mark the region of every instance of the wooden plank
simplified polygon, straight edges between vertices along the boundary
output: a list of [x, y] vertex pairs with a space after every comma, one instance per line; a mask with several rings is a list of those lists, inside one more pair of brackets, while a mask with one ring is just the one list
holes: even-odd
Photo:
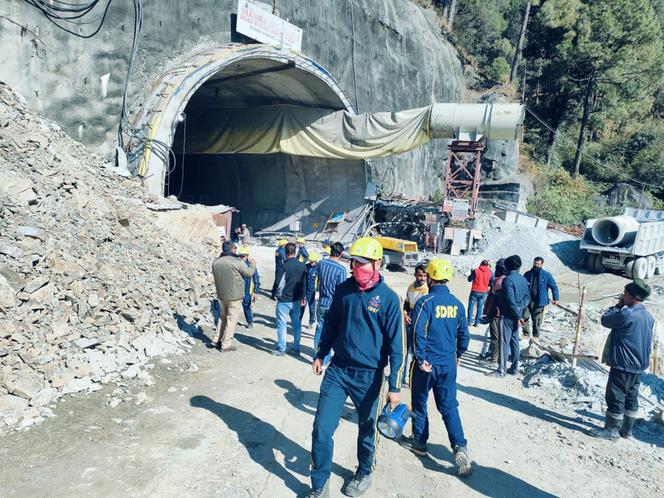
[[[579, 312], [577, 316], [576, 331], [574, 347], [573, 351], [574, 355], [577, 355], [579, 351], [581, 334], [582, 330], [583, 312], [584, 303], [586, 295], [586, 288], [584, 285], [580, 297]], [[577, 358], [575, 356], [572, 361], [572, 366], [576, 367], [577, 362]]]

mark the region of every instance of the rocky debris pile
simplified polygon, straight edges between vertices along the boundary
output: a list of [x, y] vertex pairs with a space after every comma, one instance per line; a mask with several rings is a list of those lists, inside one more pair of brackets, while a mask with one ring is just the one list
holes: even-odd
[[[599, 362], [580, 358], [575, 369], [569, 361], [563, 362], [557, 361], [542, 348], [532, 343], [522, 354], [523, 357], [532, 357], [523, 362], [523, 383], [525, 387], [542, 389], [546, 404], [558, 410], [563, 409], [586, 410], [601, 418], [606, 409], [605, 399], [605, 389], [608, 378], [608, 367]], [[642, 421], [639, 425], [638, 431], [643, 440], [664, 442], [664, 424], [658, 420], [664, 407], [664, 379], [649, 373], [643, 375], [640, 392]], [[540, 342], [558, 353], [573, 353], [577, 316], [550, 305], [546, 312]], [[584, 308], [585, 318], [583, 322], [580, 353], [601, 357], [602, 349], [610, 330], [601, 326], [600, 321], [603, 309], [588, 303]], [[578, 306], [568, 305], [569, 310], [578, 311]], [[661, 326], [657, 330], [661, 336]]]
[[0, 82], [0, 429], [29, 427], [52, 415], [53, 402], [64, 394], [98, 390], [102, 384], [133, 379], [147, 385], [152, 379], [144, 367], [149, 358], [183, 352], [196, 341], [186, 332], [199, 316], [209, 314], [209, 268], [217, 247], [206, 252], [176, 240], [156, 224], [159, 214], [145, 207], [151, 202], [138, 182], [116, 175], [110, 166], [63, 133], [57, 125], [30, 113], [21, 97]]
[[[471, 253], [458, 256], [444, 256], [452, 260], [457, 275], [466, 275], [484, 259], [489, 260], [493, 265], [498, 259], [507, 257], [513, 254], [517, 254], [522, 258], [524, 271], [530, 267], [534, 258], [538, 256], [544, 257], [546, 269], [553, 272], [559, 272], [583, 263], [582, 253], [579, 249], [578, 239], [568, 234], [552, 230], [543, 230], [513, 224], [491, 214], [481, 213], [476, 219], [476, 226], [481, 232], [483, 238], [476, 243]], [[429, 257], [436, 257], [432, 253]]]

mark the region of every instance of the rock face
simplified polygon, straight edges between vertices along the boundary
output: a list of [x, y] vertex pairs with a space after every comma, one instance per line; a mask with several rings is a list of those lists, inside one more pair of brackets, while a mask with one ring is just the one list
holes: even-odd
[[642, 209], [652, 209], [652, 200], [649, 196], [645, 195], [637, 188], [631, 185], [623, 183], [619, 183], [603, 193], [607, 197], [608, 205], [612, 207], [622, 208], [627, 207], [638, 207]]
[[[431, 12], [408, 0], [375, 0], [321, 1], [281, 0], [277, 4], [281, 16], [304, 29], [303, 52], [330, 71], [359, 111], [395, 111], [428, 105], [434, 102], [457, 102], [463, 99], [463, 75], [456, 51], [443, 39], [437, 19]], [[0, 13], [23, 25], [37, 27], [41, 41], [9, 24], [0, 26], [0, 78], [26, 97], [31, 108], [62, 125], [67, 133], [88, 145], [102, 146], [102, 153], [109, 153], [115, 137], [133, 25], [133, 10], [128, 2], [112, 2], [105, 25], [98, 35], [88, 40], [76, 38], [53, 26], [37, 10], [21, 0], [6, 0], [0, 3]], [[171, 61], [204, 48], [229, 42], [231, 38], [231, 14], [237, 11], [237, 0], [144, 0], [144, 25], [140, 51], [132, 81], [130, 101], [141, 102], [150, 83]], [[413, 152], [374, 162], [369, 169], [377, 183], [385, 182], [385, 188], [411, 196], [428, 195], [440, 189], [439, 182], [431, 180], [441, 176], [447, 155], [446, 143], [438, 141]], [[34, 203], [35, 196], [29, 185], [23, 183], [13, 187], [15, 193]], [[110, 73], [107, 95], [103, 97], [100, 77]]]
[[210, 299], [209, 266], [219, 248], [198, 243], [196, 248], [176, 240], [156, 224], [159, 215], [148, 209], [144, 190], [137, 181], [116, 176], [101, 159], [87, 153], [80, 144], [65, 136], [56, 125], [29, 112], [18, 96], [5, 84], [0, 82], [0, 172], [22, 187], [0, 197], [0, 433], [8, 427], [24, 429], [53, 415], [49, 405], [64, 394], [94, 391], [123, 377], [146, 385], [152, 381], [144, 365], [153, 357], [185, 352], [196, 340], [184, 330], [197, 331], [196, 321], [209, 315]]

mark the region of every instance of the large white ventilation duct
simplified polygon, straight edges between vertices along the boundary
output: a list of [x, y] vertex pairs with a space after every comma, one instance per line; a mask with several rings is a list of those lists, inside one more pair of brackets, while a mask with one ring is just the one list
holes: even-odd
[[355, 115], [350, 112], [284, 105], [238, 109], [210, 110], [190, 118], [185, 141], [185, 150], [190, 153], [211, 154], [260, 154], [283, 153], [294, 155], [340, 159], [375, 159], [406, 152], [421, 146], [433, 139], [479, 140], [483, 137], [490, 139], [515, 140], [524, 118], [524, 106], [517, 104], [435, 104], [428, 107], [397, 112], [380, 112]]

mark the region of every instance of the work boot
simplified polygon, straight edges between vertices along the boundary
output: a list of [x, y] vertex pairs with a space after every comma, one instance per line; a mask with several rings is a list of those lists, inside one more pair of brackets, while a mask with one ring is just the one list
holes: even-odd
[[518, 373], [518, 366], [516, 367], [512, 367], [507, 370], [506, 373], [510, 375], [517, 375]]
[[246, 324], [246, 328], [249, 329], [253, 329], [253, 322], [250, 322]]
[[464, 446], [457, 446], [454, 450], [454, 459], [456, 464], [458, 468], [458, 475], [461, 477], [469, 477], [472, 473], [472, 468], [471, 461], [468, 455], [467, 448]]
[[402, 436], [399, 441], [399, 444], [403, 447], [409, 450], [415, 454], [419, 456], [427, 456], [428, 452], [427, 445], [419, 441], [413, 437], [408, 437]]
[[485, 375], [489, 377], [492, 377], [501, 378], [505, 377], [505, 373], [502, 372], [498, 370], [493, 370], [495, 371], [487, 372]]
[[619, 432], [620, 436], [627, 439], [633, 439], [633, 428], [637, 419], [635, 417], [625, 415], [622, 426]]
[[327, 480], [324, 485], [320, 488], [311, 488], [308, 494], [307, 493], [307, 498], [330, 498], [329, 487], [329, 480]]
[[593, 431], [592, 434], [595, 437], [603, 439], [615, 441], [615, 440], [619, 439], [620, 435], [619, 429], [621, 425], [622, 418], [617, 418], [609, 415], [608, 411], [605, 418], [605, 425], [603, 429]]
[[222, 347], [221, 350], [223, 352], [232, 352], [237, 350], [237, 346], [233, 345], [232, 345], [225, 348]]
[[358, 470], [351, 481], [342, 489], [342, 493], [350, 497], [357, 497], [362, 495], [368, 490], [371, 485], [372, 480], [371, 478], [371, 474], [364, 473]]
[[271, 353], [274, 356], [285, 356], [286, 353], [285, 352], [278, 349], [274, 349], [276, 350], [272, 350]]

